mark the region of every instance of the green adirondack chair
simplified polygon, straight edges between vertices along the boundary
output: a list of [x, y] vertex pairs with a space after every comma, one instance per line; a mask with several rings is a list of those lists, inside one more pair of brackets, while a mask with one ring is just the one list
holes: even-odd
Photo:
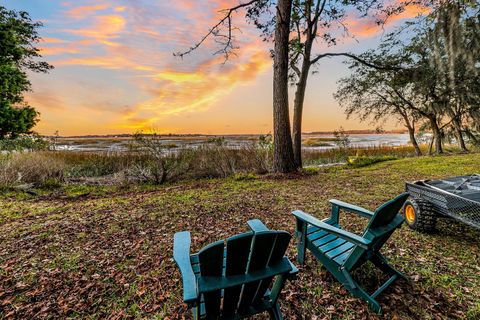
[[227, 239], [215, 242], [205, 247], [196, 254], [190, 254], [190, 232], [177, 232], [174, 237], [174, 258], [181, 272], [184, 292], [183, 296], [184, 302], [193, 308], [194, 319], [241, 319], [259, 313], [267, 311], [272, 319], [283, 319], [278, 303], [279, 295], [287, 279], [294, 277], [299, 270], [284, 255], [291, 238], [290, 234], [284, 231], [271, 231], [259, 220], [249, 220], [248, 224], [252, 231], [234, 236]]
[[[304, 265], [306, 249], [309, 249], [312, 253], [333, 275], [339, 281], [354, 295], [367, 301], [372, 309], [377, 313], [381, 313], [381, 308], [375, 298], [396, 280], [400, 278], [407, 279], [404, 275], [389, 265], [386, 259], [379, 251], [395, 230], [404, 222], [404, 218], [398, 213], [409, 195], [404, 193], [385, 203], [372, 212], [360, 207], [336, 200], [329, 200], [332, 205], [331, 217], [321, 221], [301, 211], [294, 211], [293, 214], [296, 218], [296, 227], [298, 239], [297, 247], [298, 251], [298, 262]], [[388, 275], [389, 279], [372, 294], [368, 294], [352, 276], [352, 272], [367, 261], [371, 261], [375, 266]], [[361, 236], [343, 230], [339, 224], [339, 216], [340, 210], [357, 214], [368, 219], [369, 223]]]

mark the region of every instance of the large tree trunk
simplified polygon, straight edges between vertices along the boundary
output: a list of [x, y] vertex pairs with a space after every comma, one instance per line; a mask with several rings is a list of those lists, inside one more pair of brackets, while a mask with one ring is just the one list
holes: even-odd
[[466, 128], [465, 132], [471, 143], [477, 146], [480, 145], [480, 140], [471, 132], [469, 128]]
[[414, 147], [416, 156], [421, 156], [422, 154], [421, 150], [417, 142], [415, 135], [415, 129], [412, 127], [407, 127], [409, 134], [410, 141]]
[[410, 141], [412, 144], [415, 150], [416, 156], [421, 156], [422, 154], [421, 150], [417, 142], [415, 135], [415, 124], [413, 119], [410, 123], [410, 120], [408, 116], [405, 112], [400, 112], [400, 113], [404, 119], [405, 123], [406, 128], [407, 127], [409, 134]]
[[433, 136], [435, 144], [435, 154], [439, 154], [443, 153], [443, 149], [442, 142], [441, 132], [437, 122], [437, 119], [435, 115], [429, 115], [428, 117], [433, 134]]
[[311, 51], [314, 39], [315, 39], [316, 27], [313, 26], [319, 21], [310, 21], [312, 2], [311, 0], [305, 2], [305, 16], [308, 17], [307, 29], [305, 33], [306, 35], [305, 45], [303, 53], [302, 65], [299, 76], [298, 82], [296, 85], [296, 89], [294, 103], [293, 130], [293, 142], [294, 158], [297, 168], [302, 168], [302, 119], [307, 81], [311, 64]]
[[288, 90], [288, 48], [290, 28], [291, 4], [291, 0], [279, 0], [277, 5], [276, 24], [274, 42], [275, 42], [274, 51], [273, 99], [273, 126], [274, 148], [273, 171], [284, 173], [295, 171], [295, 167], [290, 129]]
[[407, 122], [407, 127], [409, 134], [410, 141], [414, 147], [416, 156], [421, 156], [422, 154], [421, 150], [417, 142], [415, 135], [415, 130], [414, 126]]
[[466, 146], [465, 140], [464, 140], [462, 131], [461, 122], [458, 118], [459, 117], [455, 117], [452, 122], [453, 124], [455, 135], [457, 142], [462, 151], [467, 152], [468, 152], [468, 150]]
[[[310, 67], [310, 61], [305, 59], [302, 64], [301, 74], [298, 82], [296, 88], [294, 103], [293, 131], [293, 143], [294, 157], [295, 163], [298, 168], [302, 168], [302, 120], [303, 108], [305, 96], [307, 81], [308, 76]], [[306, 49], [306, 50], [310, 51], [310, 48]]]
[[433, 135], [429, 143], [428, 151], [428, 155], [432, 155], [433, 153], [433, 144], [435, 140], [435, 137], [434, 139]]

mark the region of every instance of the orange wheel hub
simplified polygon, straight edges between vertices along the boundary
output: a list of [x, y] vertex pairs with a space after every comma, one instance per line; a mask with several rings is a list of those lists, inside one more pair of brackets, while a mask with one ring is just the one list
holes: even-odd
[[414, 205], [408, 204], [405, 208], [405, 215], [406, 219], [409, 223], [413, 223], [415, 219], [415, 210], [413, 206]]

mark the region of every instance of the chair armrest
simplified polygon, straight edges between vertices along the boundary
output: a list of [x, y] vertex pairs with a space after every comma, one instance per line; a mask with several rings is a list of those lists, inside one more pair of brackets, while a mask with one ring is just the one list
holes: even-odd
[[193, 304], [197, 301], [198, 297], [197, 290], [196, 278], [191, 265], [190, 258], [190, 243], [191, 241], [190, 232], [185, 231], [175, 233], [174, 238], [174, 242], [173, 251], [174, 259], [181, 272], [184, 292], [183, 296], [184, 302], [189, 304]]
[[253, 232], [255, 233], [269, 230], [261, 221], [257, 219], [252, 219], [254, 220], [249, 220], [247, 223], [252, 231]]
[[363, 248], [368, 249], [369, 245], [371, 241], [355, 234], [328, 224], [308, 214], [298, 210], [291, 213], [297, 218], [310, 224], [326, 231], [350, 242]]
[[332, 205], [332, 207], [337, 207], [349, 212], [357, 214], [366, 218], [370, 218], [372, 217], [374, 213], [364, 208], [344, 202], [339, 200], [333, 199], [329, 201]]

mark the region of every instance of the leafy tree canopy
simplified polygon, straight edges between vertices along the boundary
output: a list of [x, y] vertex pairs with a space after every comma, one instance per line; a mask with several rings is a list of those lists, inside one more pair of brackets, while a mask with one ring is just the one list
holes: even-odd
[[32, 107], [27, 105], [24, 99], [24, 92], [31, 90], [31, 83], [28, 78], [27, 71], [40, 72], [45, 73], [53, 67], [46, 62], [38, 60], [41, 56], [36, 45], [41, 39], [36, 30], [43, 25], [39, 22], [34, 22], [27, 12], [9, 10], [4, 7], [0, 6], [0, 139], [8, 137], [13, 138], [21, 134], [30, 132], [38, 119], [38, 112]]

